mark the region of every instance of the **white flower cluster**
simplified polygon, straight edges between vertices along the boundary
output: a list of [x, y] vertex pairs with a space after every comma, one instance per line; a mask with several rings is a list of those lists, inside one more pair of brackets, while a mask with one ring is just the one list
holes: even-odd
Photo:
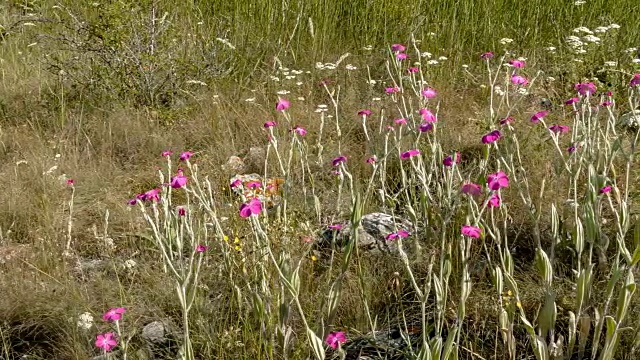
[[85, 329], [83, 330], [88, 330], [93, 326], [94, 320], [93, 316], [89, 312], [85, 312], [78, 317], [77, 324], [78, 328]]
[[513, 42], [515, 40], [508, 38], [503, 38], [498, 41], [503, 45], [509, 44]]
[[318, 105], [314, 112], [319, 113], [327, 112], [328, 110], [328, 106], [324, 104], [319, 104], [321, 105]]

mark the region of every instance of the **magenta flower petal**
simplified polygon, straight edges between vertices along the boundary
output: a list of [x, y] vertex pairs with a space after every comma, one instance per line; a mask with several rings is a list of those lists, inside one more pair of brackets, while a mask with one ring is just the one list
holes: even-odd
[[487, 144], [493, 143], [494, 142], [500, 139], [502, 135], [500, 131], [498, 130], [494, 130], [487, 134], [482, 137], [482, 143]]
[[326, 343], [333, 349], [335, 349], [339, 347], [339, 345], [346, 342], [346, 337], [344, 332], [340, 331], [338, 332], [332, 332], [328, 334], [325, 340]]
[[525, 86], [528, 84], [528, 78], [527, 80], [524, 76], [518, 75], [513, 75], [511, 78], [511, 82], [516, 85], [520, 85]]
[[103, 314], [103, 320], [108, 321], [117, 321], [121, 319], [123, 314], [126, 312], [126, 308], [112, 308]]
[[274, 121], [266, 121], [263, 125], [263, 126], [265, 129], [276, 126], [278, 124]]
[[173, 154], [173, 152], [169, 150], [165, 150], [167, 151], [163, 151], [161, 154], [162, 157], [167, 157]]
[[518, 59], [509, 61], [509, 64], [516, 68], [524, 68], [526, 64], [526, 62], [521, 60], [516, 60]]
[[491, 174], [488, 175], [487, 182], [489, 189], [494, 190], [498, 190], [502, 188], [505, 188], [509, 186], [509, 179], [506, 174], [502, 171], [500, 171], [495, 173]]
[[503, 118], [499, 120], [500, 125], [506, 125], [514, 121], [515, 120], [511, 117], [505, 117], [507, 118]]
[[569, 99], [564, 102], [565, 105], [571, 105], [578, 102], [580, 99], [577, 97], [573, 97]]
[[473, 183], [467, 183], [462, 186], [461, 191], [463, 193], [474, 196], [478, 196], [482, 194], [482, 188], [480, 185]]
[[433, 124], [431, 123], [424, 123], [419, 126], [419, 131], [422, 132], [427, 132], [433, 130]]
[[410, 67], [406, 70], [410, 73], [417, 73], [419, 70], [419, 68], [417, 67]]
[[117, 346], [117, 342], [115, 338], [115, 334], [112, 332], [102, 334], [98, 334], [96, 338], [95, 346], [107, 352], [111, 351], [113, 347]]
[[570, 131], [570, 127], [569, 126], [561, 125], [557, 125], [557, 124], [549, 127], [549, 130], [557, 134], [560, 134], [567, 133]]
[[468, 236], [476, 239], [481, 237], [482, 232], [480, 228], [468, 225], [464, 225], [461, 229], [461, 233], [466, 236]]
[[408, 58], [408, 55], [405, 53], [397, 53], [396, 56], [397, 59], [400, 60], [404, 60]]
[[488, 206], [491, 207], [499, 207], [501, 204], [501, 199], [500, 195], [496, 192], [490, 196], [490, 197], [488, 201]]
[[532, 123], [536, 123], [538, 122], [549, 114], [549, 111], [545, 111], [547, 110], [543, 111], [540, 111], [536, 113], [532, 116], [530, 120]]
[[332, 164], [334, 167], [339, 165], [347, 161], [347, 157], [342, 155], [340, 155], [332, 160]]
[[417, 149], [414, 149], [401, 153], [400, 158], [404, 160], [420, 154], [420, 151]]
[[290, 106], [290, 102], [287, 100], [283, 98], [279, 98], [279, 99], [276, 104], [276, 110], [279, 111], [283, 111], [289, 108]]
[[608, 193], [612, 190], [612, 186], [608, 185], [603, 187], [598, 191], [603, 194], [605, 193]]
[[196, 252], [197, 252], [201, 253], [206, 251], [207, 250], [207, 246], [200, 244], [196, 246]]
[[492, 52], [486, 52], [480, 55], [481, 59], [483, 59], [488, 60], [493, 58], [494, 57], [494, 53]]
[[391, 46], [391, 50], [394, 52], [402, 52], [406, 50], [406, 47], [404, 45], [400, 44], [394, 44], [392, 45]]
[[427, 88], [421, 91], [422, 96], [429, 99], [433, 98], [437, 96], [437, 91], [432, 88]]
[[366, 109], [362, 109], [357, 112], [357, 115], [362, 116], [370, 116], [372, 114], [371, 110]]
[[635, 73], [630, 81], [629, 86], [632, 87], [636, 87], [640, 85], [640, 73]]
[[433, 123], [437, 122], [437, 118], [435, 114], [432, 113], [429, 109], [423, 108], [419, 110], [419, 113], [422, 117], [425, 122], [429, 123]]
[[181, 154], [179, 158], [182, 161], [186, 161], [190, 159], [193, 155], [193, 153], [192, 153], [188, 151], [181, 153]]
[[589, 96], [594, 94], [597, 90], [596, 85], [592, 82], [588, 82], [590, 83], [581, 83], [575, 84], [575, 88], [578, 93], [583, 96], [589, 95]]

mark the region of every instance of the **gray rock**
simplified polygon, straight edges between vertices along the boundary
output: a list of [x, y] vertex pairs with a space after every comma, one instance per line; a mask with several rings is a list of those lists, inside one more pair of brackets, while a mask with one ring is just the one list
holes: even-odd
[[153, 321], [143, 327], [141, 337], [146, 342], [147, 348], [151, 359], [158, 359], [173, 358], [177, 355], [179, 346], [177, 341], [178, 335], [171, 326], [170, 321], [167, 319]]
[[[404, 230], [410, 233], [414, 230], [414, 225], [408, 220], [382, 213], [371, 213], [363, 216], [361, 220], [361, 225], [358, 231], [358, 246], [360, 251], [383, 254], [382, 253], [395, 255], [398, 254], [398, 240], [386, 240], [387, 236], [400, 230]], [[352, 225], [348, 224], [336, 233], [335, 242], [340, 246], [346, 245], [350, 237]], [[328, 229], [322, 234], [321, 245], [330, 246], [332, 241], [334, 230]], [[412, 240], [411, 235], [407, 238], [403, 239], [404, 249], [408, 251], [408, 245]]]

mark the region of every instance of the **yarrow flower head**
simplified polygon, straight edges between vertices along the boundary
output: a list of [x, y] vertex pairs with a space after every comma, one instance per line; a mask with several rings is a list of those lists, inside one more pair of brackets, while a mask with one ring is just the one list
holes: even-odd
[[405, 230], [399, 230], [396, 232], [388, 234], [385, 238], [385, 240], [389, 241], [391, 240], [395, 240], [399, 238], [401, 239], [406, 238], [411, 234]]
[[491, 174], [488, 175], [487, 182], [489, 189], [494, 190], [498, 190], [502, 188], [505, 188], [509, 186], [509, 179], [507, 175], [502, 171], [500, 171], [495, 173]]
[[481, 229], [477, 227], [468, 225], [464, 225], [463, 227], [462, 225], [461, 231], [462, 235], [468, 236], [476, 239], [481, 237], [481, 233], [482, 233]]
[[482, 143], [486, 144], [490, 144], [499, 140], [502, 136], [501, 132], [498, 130], [494, 130], [483, 136], [482, 137]]
[[420, 151], [417, 149], [414, 149], [401, 153], [400, 158], [403, 160], [411, 158], [411, 157], [416, 156], [420, 154]]
[[340, 344], [347, 342], [346, 341], [346, 337], [344, 332], [340, 331], [336, 332], [332, 332], [328, 334], [325, 340], [326, 343], [333, 349], [339, 348]]
[[111, 351], [113, 347], [117, 346], [117, 342], [115, 338], [115, 334], [112, 332], [102, 334], [98, 334], [96, 338], [95, 346], [101, 349], [106, 352], [107, 352]]
[[109, 310], [104, 314], [103, 315], [103, 320], [108, 321], [118, 321], [122, 318], [122, 314], [126, 313], [126, 308], [113, 308]]

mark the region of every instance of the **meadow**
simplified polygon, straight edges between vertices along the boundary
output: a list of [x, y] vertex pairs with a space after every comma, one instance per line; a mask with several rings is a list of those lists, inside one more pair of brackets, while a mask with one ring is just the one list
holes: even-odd
[[0, 359], [537, 359], [636, 359], [640, 357], [640, 306], [635, 282], [640, 261], [639, 182], [636, 154], [640, 131], [640, 27], [633, 11], [637, 0], [312, 1], [124, 0], [8, 0], [0, 4], [0, 174], [4, 184], [0, 205]]

